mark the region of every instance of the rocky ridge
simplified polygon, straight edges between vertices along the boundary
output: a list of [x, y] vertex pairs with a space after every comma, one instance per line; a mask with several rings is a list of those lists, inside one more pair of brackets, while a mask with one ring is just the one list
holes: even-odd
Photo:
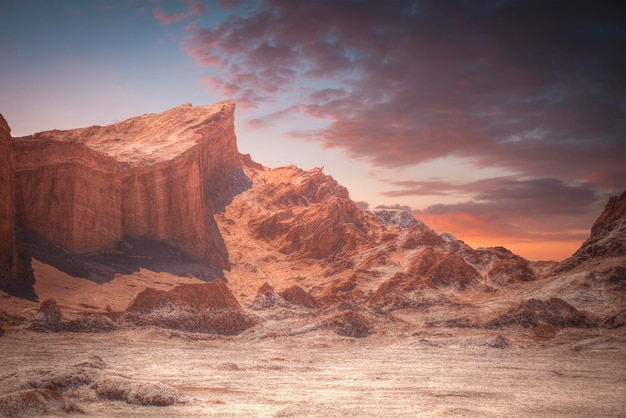
[[590, 236], [572, 256], [559, 264], [557, 271], [569, 271], [592, 260], [618, 258], [626, 256], [626, 191], [619, 196], [614, 196], [609, 199], [603, 211], [592, 226]]
[[[99, 313], [110, 328], [151, 325], [182, 330], [264, 338], [271, 335], [292, 335], [323, 330], [351, 337], [363, 337], [390, 327], [398, 332], [425, 327], [468, 327], [483, 328], [524, 326], [577, 327], [606, 326], [623, 327], [625, 259], [620, 254], [626, 217], [622, 197], [612, 199], [592, 229], [590, 240], [569, 260], [561, 264], [529, 261], [501, 247], [474, 249], [449, 234], [439, 234], [406, 211], [359, 211], [346, 190], [320, 168], [305, 170], [292, 166], [269, 169], [238, 153], [234, 135], [234, 104], [226, 102], [212, 106], [196, 107], [185, 105], [159, 115], [146, 115], [106, 127], [94, 127], [70, 131], [53, 131], [12, 140], [16, 163], [16, 222], [51, 242], [44, 262], [36, 263], [41, 270], [57, 259], [69, 260], [72, 269], [57, 265], [68, 284], [89, 280], [81, 271], [113, 271], [106, 277], [112, 284], [134, 277], [142, 278], [115, 303], [123, 308], [110, 310], [106, 292], [87, 305], [77, 297], [64, 299], [75, 312], [89, 306], [90, 314]], [[96, 320], [66, 319], [46, 304], [30, 320], [28, 328], [38, 331], [82, 331]], [[170, 248], [158, 253], [131, 251], [130, 247], [143, 245], [142, 238], [173, 246], [211, 264], [222, 276], [220, 280], [179, 257], [162, 257]], [[151, 283], [175, 286], [166, 272], [191, 282], [166, 290], [154, 289]], [[146, 265], [142, 260], [157, 257], [162, 264]], [[47, 280], [61, 280], [61, 273], [54, 271]], [[124, 263], [134, 266], [128, 271], [119, 267]], [[79, 257], [78, 253], [96, 252]]]

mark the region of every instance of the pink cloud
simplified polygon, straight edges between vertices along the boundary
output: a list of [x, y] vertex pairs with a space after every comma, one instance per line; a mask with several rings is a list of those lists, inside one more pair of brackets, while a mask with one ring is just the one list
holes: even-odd
[[[392, 6], [366, 1], [356, 6], [348, 2], [271, 1], [248, 10], [245, 17], [234, 16], [216, 27], [196, 30], [189, 38], [185, 50], [201, 64], [215, 66], [223, 71], [222, 76], [240, 90], [255, 89], [260, 97], [297, 91], [317, 81], [331, 82], [342, 94], [340, 98], [316, 94], [330, 88], [325, 85], [308, 95], [299, 94], [299, 109], [314, 117], [327, 119], [331, 124], [317, 133], [317, 138], [324, 146], [342, 148], [349, 156], [385, 166], [410, 165], [450, 155], [471, 159], [479, 167], [494, 166], [534, 177], [592, 178], [601, 166], [608, 175], [602, 176], [603, 187], [617, 189], [626, 172], [622, 162], [625, 156], [619, 121], [625, 115], [617, 101], [619, 77], [600, 77], [601, 70], [615, 62], [593, 48], [559, 44], [558, 55], [553, 52], [555, 30], [577, 32], [568, 22], [578, 19], [579, 9], [573, 7], [563, 11], [551, 5], [520, 6], [513, 13], [509, 4], [482, 3], [466, 11], [461, 3], [457, 14], [439, 2], [424, 2], [415, 10], [412, 2], [397, 2]], [[601, 21], [611, 12], [599, 10], [589, 21]], [[580, 67], [581, 53], [598, 57]], [[596, 43], [607, 49], [604, 38], [589, 38]]]
[[[206, 6], [200, 3], [194, 3], [188, 5], [186, 12], [177, 12], [170, 14], [163, 11], [159, 8], [153, 8], [153, 16], [163, 25], [169, 25], [169, 24], [181, 21], [195, 15], [206, 13], [208, 10]], [[185, 3], [191, 3], [188, 1], [183, 1]]]
[[[368, 161], [375, 166], [392, 167], [409, 166], [452, 155], [473, 163], [477, 168], [498, 167], [513, 175], [468, 183], [407, 179], [391, 184], [387, 197], [454, 195], [472, 196], [472, 200], [454, 205], [433, 205], [419, 213], [443, 225], [453, 219], [474, 236], [511, 237], [517, 234], [531, 240], [552, 236], [570, 242], [579, 238], [578, 233], [560, 232], [588, 228], [607, 194], [621, 192], [626, 187], [625, 92], [623, 76], [626, 72], [626, 43], [615, 6], [605, 2], [592, 9], [576, 2], [565, 8], [554, 2], [456, 2], [453, 12], [446, 1], [358, 2], [316, 2], [301, 0], [270, 0], [247, 5], [245, 13], [232, 13], [229, 18], [212, 27], [193, 26], [183, 48], [200, 65], [209, 66], [218, 73], [210, 87], [248, 107], [259, 107], [268, 102], [283, 103], [282, 109], [247, 122], [257, 126], [296, 116], [327, 120], [327, 126], [313, 131], [290, 132], [302, 140], [317, 141], [324, 147], [341, 149], [351, 158]], [[241, 3], [232, 1], [228, 10], [234, 11]]]

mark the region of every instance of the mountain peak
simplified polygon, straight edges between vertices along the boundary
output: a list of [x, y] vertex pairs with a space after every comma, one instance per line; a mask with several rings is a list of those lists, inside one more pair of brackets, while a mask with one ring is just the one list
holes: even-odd
[[212, 131], [220, 129], [224, 122], [234, 118], [235, 102], [227, 101], [205, 106], [195, 106], [184, 104], [161, 113], [146, 114], [105, 126], [93, 126], [79, 129], [46, 131], [14, 140], [20, 142], [39, 142], [46, 141], [82, 144], [102, 155], [110, 157], [127, 166], [146, 166], [174, 159], [194, 147], [202, 137], [206, 137]]

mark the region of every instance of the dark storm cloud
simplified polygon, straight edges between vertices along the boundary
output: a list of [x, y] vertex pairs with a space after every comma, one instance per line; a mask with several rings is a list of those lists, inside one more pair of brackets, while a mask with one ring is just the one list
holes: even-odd
[[326, 146], [343, 148], [350, 156], [384, 166], [410, 165], [445, 156], [467, 157], [478, 167], [501, 167], [532, 178], [557, 178], [567, 182], [587, 180], [606, 190], [623, 190], [626, 176], [626, 76], [626, 22], [617, 2], [545, 1], [347, 1], [269, 0], [265, 2], [240, 2], [242, 12], [216, 27], [195, 30], [185, 48], [199, 62], [221, 69], [223, 89], [244, 106], [277, 99], [281, 93], [297, 94], [289, 109], [331, 121], [327, 127], [312, 134]]

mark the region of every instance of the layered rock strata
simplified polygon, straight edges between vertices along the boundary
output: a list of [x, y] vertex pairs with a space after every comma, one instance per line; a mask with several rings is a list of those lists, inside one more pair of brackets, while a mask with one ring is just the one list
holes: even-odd
[[13, 154], [11, 144], [10, 127], [4, 118], [0, 113], [0, 286], [8, 284], [16, 278], [18, 264], [15, 234], [15, 210], [14, 206], [15, 186], [15, 180]]
[[233, 180], [241, 166], [234, 130], [234, 102], [223, 102], [210, 106], [183, 105], [163, 113], [139, 116], [116, 124], [64, 131], [55, 130], [15, 139], [13, 143], [16, 171], [16, 211], [19, 224], [74, 252], [93, 252], [102, 250], [123, 239], [124, 235], [139, 236], [172, 244], [193, 256], [210, 260], [220, 267], [227, 267], [227, 252], [213, 217], [215, 209], [223, 206], [233, 196]]

